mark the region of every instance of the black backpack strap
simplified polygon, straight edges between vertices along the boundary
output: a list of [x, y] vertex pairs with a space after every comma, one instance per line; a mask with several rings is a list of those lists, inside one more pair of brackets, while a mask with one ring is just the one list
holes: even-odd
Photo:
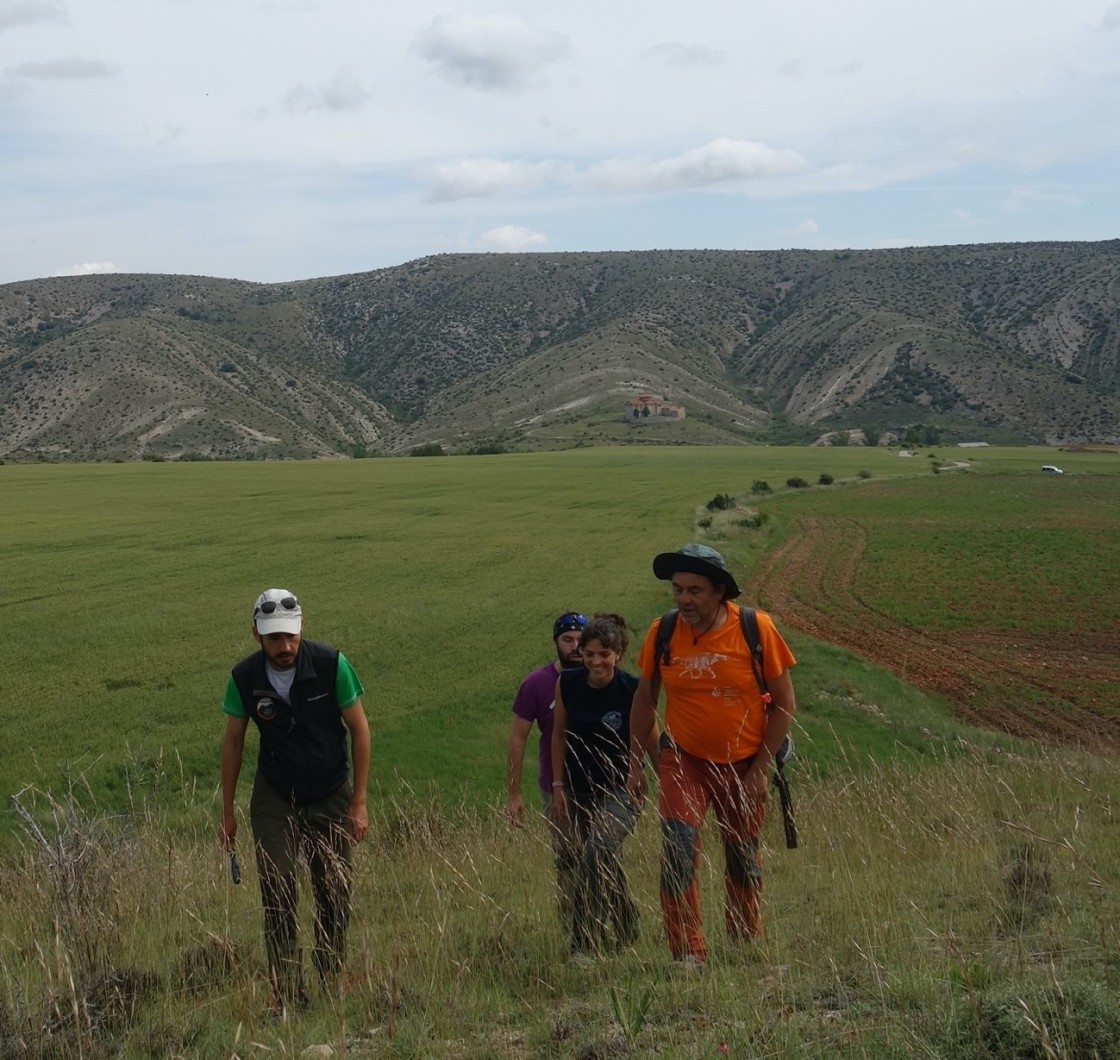
[[[763, 667], [763, 654], [755, 608], [740, 606], [740, 622], [744, 638], [749, 650], [752, 668], [767, 715], [772, 710], [773, 700], [768, 688]], [[792, 751], [788, 735], [774, 757], [773, 786], [777, 788], [781, 805], [783, 824], [787, 848], [797, 848], [798, 840], [793, 810], [792, 796], [788, 782], [784, 774], [784, 766]]]
[[768, 714], [772, 704], [772, 697], [768, 690], [763, 667], [763, 652], [761, 644], [756, 609], [742, 606], [739, 609], [740, 623], [744, 639], [749, 650], [752, 670], [765, 708]]
[[669, 647], [678, 616], [677, 609], [672, 609], [662, 614], [659, 620], [657, 630], [655, 642], [654, 677], [659, 678], [661, 664], [667, 665], [671, 662]]

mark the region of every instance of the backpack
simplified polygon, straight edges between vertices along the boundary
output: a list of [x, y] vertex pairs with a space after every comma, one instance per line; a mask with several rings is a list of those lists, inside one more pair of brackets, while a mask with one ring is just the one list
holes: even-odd
[[[772, 782], [779, 795], [787, 849], [798, 847], [798, 840], [791, 793], [783, 768], [795, 752], [792, 740], [788, 734], [774, 756], [775, 767]], [[749, 651], [751, 667], [765, 708], [768, 714], [772, 705], [772, 697], [768, 690], [763, 667], [763, 652], [760, 640], [756, 610], [742, 605], [739, 609], [741, 631]], [[669, 645], [678, 617], [678, 611], [674, 609], [663, 613], [658, 622], [655, 644], [654, 676], [659, 677], [661, 665], [670, 663]]]

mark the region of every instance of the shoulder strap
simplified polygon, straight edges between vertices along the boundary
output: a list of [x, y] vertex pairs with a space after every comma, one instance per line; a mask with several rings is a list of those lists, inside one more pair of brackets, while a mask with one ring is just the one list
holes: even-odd
[[673, 634], [678, 616], [677, 609], [672, 609], [662, 614], [659, 620], [655, 642], [654, 677], [659, 679], [659, 672], [662, 664], [668, 665], [670, 661], [669, 645]]
[[756, 612], [754, 608], [740, 606], [739, 613], [741, 629], [750, 655], [752, 670], [764, 705], [768, 711], [771, 706], [772, 698], [769, 692], [764, 672], [763, 661], [763, 651], [761, 643]]

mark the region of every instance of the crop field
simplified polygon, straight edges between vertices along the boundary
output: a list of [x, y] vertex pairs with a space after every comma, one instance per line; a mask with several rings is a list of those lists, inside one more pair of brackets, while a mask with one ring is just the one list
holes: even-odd
[[[1120, 898], [1116, 740], [1120, 457], [1014, 449], [902, 458], [885, 450], [598, 449], [513, 456], [277, 464], [0, 466], [0, 587], [12, 621], [3, 685], [5, 753], [1, 757], [0, 1056], [47, 1058], [338, 1056], [384, 1058], [748, 1057], [883, 1060], [902, 1058], [1120, 1056]], [[551, 617], [569, 608], [620, 610], [639, 631], [669, 603], [649, 558], [693, 538], [711, 541], [743, 572], [744, 596], [772, 609], [796, 654], [798, 756], [792, 769], [802, 846], [786, 852], [775, 820], [763, 829], [765, 938], [745, 947], [722, 934], [720, 836], [707, 829], [699, 875], [713, 955], [704, 974], [686, 977], [667, 960], [657, 899], [659, 828], [648, 806], [624, 855], [643, 923], [637, 945], [582, 969], [565, 963], [566, 932], [555, 916], [547, 835], [539, 818], [514, 831], [500, 818], [510, 700], [521, 675], [549, 658]], [[229, 666], [250, 650], [249, 605], [263, 586], [279, 584], [301, 595], [309, 634], [341, 646], [363, 679], [374, 738], [370, 837], [356, 850], [354, 908], [344, 982], [283, 1024], [269, 1017], [255, 867], [243, 850], [244, 885], [234, 888], [214, 839], [221, 692]], [[1039, 465], [1058, 462], [1067, 474], [1043, 477]]]
[[[808, 636], [840, 645], [950, 699], [968, 716], [1017, 731], [1037, 732], [1042, 693], [1062, 692], [1058, 712], [1108, 738], [1116, 688], [1118, 471], [1116, 455], [1013, 449], [967, 453], [978, 471], [930, 474], [922, 457], [903, 459], [883, 449], [607, 449], [513, 456], [263, 464], [1, 466], [0, 568], [18, 650], [6, 666], [6, 702], [24, 705], [9, 714], [0, 783], [5, 796], [29, 784], [55, 789], [81, 777], [112, 803], [131, 802], [168, 775], [216, 786], [217, 705], [229, 666], [251, 649], [248, 606], [266, 584], [292, 588], [305, 603], [307, 634], [342, 647], [362, 677], [376, 745], [374, 781], [384, 789], [437, 787], [444, 795], [486, 802], [502, 789], [499, 747], [516, 681], [550, 655], [550, 617], [569, 608], [619, 611], [640, 631], [669, 601], [648, 570], [653, 553], [708, 536], [752, 577], [746, 595], [773, 609], [803, 658], [797, 681], [805, 702], [820, 689], [871, 680], [862, 660], [809, 647]], [[719, 492], [745, 497], [758, 479], [775, 488], [757, 507], [773, 516], [761, 529], [701, 527], [707, 501]], [[791, 491], [782, 484], [793, 475], [813, 482], [826, 471], [836, 485]], [[1017, 707], [999, 686], [1022, 673], [1026, 699]], [[1053, 479], [1036, 471], [1061, 455], [1069, 474]], [[907, 706], [928, 725], [939, 709], [925, 701]], [[995, 713], [1022, 710], [1022, 727]]]
[[1120, 481], [1110, 477], [1049, 478], [1042, 476], [955, 474], [805, 498], [783, 498], [782, 509], [789, 536], [756, 567], [746, 592], [799, 630], [857, 652], [914, 684], [949, 697], [966, 720], [1032, 738], [1114, 750], [1120, 745]]

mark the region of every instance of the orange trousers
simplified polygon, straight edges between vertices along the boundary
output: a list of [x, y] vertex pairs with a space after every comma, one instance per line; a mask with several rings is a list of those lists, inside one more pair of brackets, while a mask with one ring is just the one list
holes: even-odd
[[703, 933], [697, 872], [701, 850], [700, 832], [710, 806], [713, 810], [725, 849], [725, 922], [731, 939], [751, 938], [761, 933], [760, 905], [762, 878], [758, 839], [765, 812], [765, 801], [748, 798], [742, 779], [754, 758], [728, 764], [713, 763], [690, 755], [663, 739], [658, 768], [660, 790], [659, 807], [662, 830], [660, 899], [666, 936], [672, 957], [678, 960], [691, 956], [704, 962], [708, 954]]

